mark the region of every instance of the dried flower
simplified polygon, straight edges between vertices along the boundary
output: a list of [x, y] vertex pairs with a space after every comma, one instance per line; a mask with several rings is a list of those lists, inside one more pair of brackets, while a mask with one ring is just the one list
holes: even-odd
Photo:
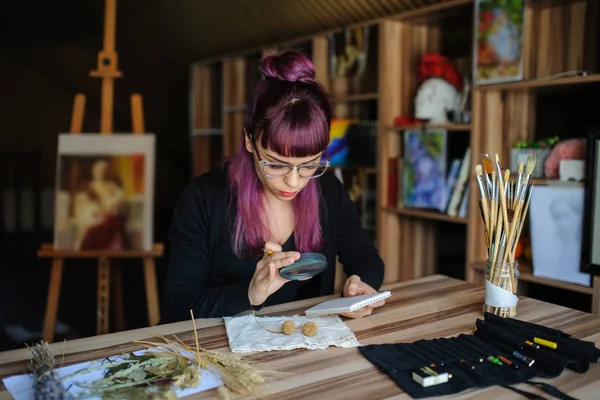
[[296, 324], [291, 320], [286, 320], [282, 325], [282, 332], [287, 335], [291, 335], [296, 329]]
[[302, 331], [305, 336], [310, 337], [316, 335], [318, 328], [315, 322], [306, 322], [302, 327]]

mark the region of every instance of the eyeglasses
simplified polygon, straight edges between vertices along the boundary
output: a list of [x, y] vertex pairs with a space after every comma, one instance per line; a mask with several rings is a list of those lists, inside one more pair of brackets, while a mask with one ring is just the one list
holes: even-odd
[[[299, 165], [293, 165], [285, 163], [269, 162], [262, 160], [254, 139], [252, 134], [247, 132], [252, 143], [263, 175], [268, 178], [278, 178], [286, 176], [294, 170], [298, 172], [299, 176], [310, 179], [316, 178], [322, 176], [326, 171], [330, 165], [329, 159], [324, 162], [303, 164]], [[327, 150], [325, 150], [325, 158], [328, 158]]]

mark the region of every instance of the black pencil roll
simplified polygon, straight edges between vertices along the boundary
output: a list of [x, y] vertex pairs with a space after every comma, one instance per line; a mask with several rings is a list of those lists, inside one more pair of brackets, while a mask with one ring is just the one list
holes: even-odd
[[[508, 387], [513, 384], [528, 383], [535, 377], [553, 378], [561, 374], [566, 367], [582, 374], [588, 370], [590, 362], [598, 361], [597, 350], [593, 343], [578, 340], [563, 332], [538, 325], [517, 320], [503, 318], [487, 313], [482, 320], [477, 320], [475, 333], [471, 335], [461, 334], [456, 337], [427, 340], [423, 339], [410, 343], [384, 344], [359, 347], [360, 352], [373, 364], [389, 376], [405, 393], [414, 398], [422, 398], [455, 394], [465, 390], [496, 385]], [[448, 382], [428, 387], [424, 387], [412, 379], [412, 370], [433, 365], [439, 370], [453, 374]], [[533, 341], [533, 337], [540, 337], [557, 343], [559, 347], [555, 350], [542, 347], [538, 350], [525, 344], [526, 340]], [[501, 355], [520, 367], [516, 369], [506, 364], [498, 365], [487, 360], [490, 356], [496, 358]], [[535, 360], [531, 367], [515, 356], [514, 351]], [[548, 385], [543, 391], [561, 393], [558, 389]]]
[[509, 332], [513, 339], [517, 336], [523, 345], [526, 340], [533, 342], [535, 337], [551, 341], [557, 344], [557, 349], [551, 349], [541, 345], [539, 351], [528, 347], [523, 347], [523, 351], [549, 352], [555, 355], [560, 355], [566, 360], [570, 360], [571, 362], [564, 361], [566, 367], [580, 373], [586, 372], [589, 368], [590, 363], [596, 363], [600, 358], [600, 351], [596, 348], [595, 343], [577, 339], [562, 331], [531, 323], [515, 319], [502, 318], [486, 312], [484, 316], [486, 326], [485, 331], [488, 331], [487, 327], [495, 332], [505, 335]]

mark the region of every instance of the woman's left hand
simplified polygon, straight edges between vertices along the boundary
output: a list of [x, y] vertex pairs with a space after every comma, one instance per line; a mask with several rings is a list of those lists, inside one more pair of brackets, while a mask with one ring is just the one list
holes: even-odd
[[[359, 295], [377, 294], [378, 292], [367, 284], [361, 281], [360, 277], [356, 275], [351, 275], [346, 281], [344, 285], [343, 292], [344, 297], [349, 297]], [[369, 305], [350, 313], [342, 313], [341, 315], [351, 318], [361, 318], [372, 314], [374, 308], [383, 306], [385, 304], [385, 300], [381, 300], [377, 302]]]

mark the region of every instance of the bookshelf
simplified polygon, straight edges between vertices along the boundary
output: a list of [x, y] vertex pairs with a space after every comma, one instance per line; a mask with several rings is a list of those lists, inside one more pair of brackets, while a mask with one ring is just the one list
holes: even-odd
[[[438, 272], [437, 234], [442, 227], [455, 226], [464, 245], [464, 275], [466, 280], [480, 283], [484, 280], [482, 266], [486, 255], [474, 168], [482, 153], [499, 153], [502, 165], [508, 165], [510, 148], [518, 140], [530, 140], [553, 133], [581, 135], [581, 124], [592, 117], [593, 97], [579, 98], [577, 93], [600, 87], [598, 32], [600, 2], [593, 0], [528, 0], [524, 49], [524, 80], [516, 82], [478, 86], [473, 90], [470, 101], [471, 123], [430, 125], [425, 128], [446, 130], [449, 137], [460, 137], [468, 141], [472, 156], [470, 161], [468, 210], [466, 218], [453, 217], [440, 213], [388, 204], [389, 184], [389, 158], [403, 157], [402, 140], [404, 130], [422, 128], [422, 126], [394, 126], [395, 117], [412, 114], [414, 99], [417, 89], [416, 69], [420, 58], [425, 52], [441, 52], [450, 58], [460, 71], [471, 76], [473, 41], [473, 0], [444, 0], [400, 14], [367, 21], [350, 27], [370, 26], [368, 66], [362, 76], [354, 78], [331, 78], [329, 72], [329, 52], [327, 34], [341, 31], [318, 32], [290, 42], [273, 44], [194, 64], [191, 69], [190, 118], [191, 147], [194, 161], [194, 175], [207, 171], [221, 158], [237, 150], [248, 92], [258, 78], [257, 64], [261, 56], [270, 50], [299, 49], [313, 58], [318, 78], [331, 93], [335, 118], [355, 118], [377, 121], [377, 165], [367, 167], [340, 167], [345, 183], [359, 177], [362, 182], [376, 182], [363, 190], [374, 190], [375, 202], [359, 201], [356, 206], [362, 211], [372, 213], [376, 216], [374, 238], [386, 265], [385, 283], [392, 283]], [[600, 313], [600, 282], [595, 278], [593, 288], [533, 276], [531, 265], [523, 261], [521, 279], [524, 289], [529, 283], [589, 296], [593, 313]], [[587, 75], [563, 76], [565, 71], [588, 70]], [[551, 184], [543, 179], [535, 179], [536, 185]]]
[[[474, 154], [489, 153], [499, 153], [502, 165], [509, 165], [510, 146], [520, 140], [532, 140], [558, 135], [563, 139], [571, 137], [583, 137], [586, 124], [598, 122], [597, 114], [587, 104], [600, 87], [598, 28], [600, 4], [593, 0], [578, 0], [558, 2], [546, 0], [534, 0], [527, 3], [525, 24], [524, 49], [524, 77], [522, 81], [480, 86], [476, 87], [473, 98], [474, 106], [472, 129], [475, 140], [472, 144]], [[534, 267], [527, 259], [520, 259], [520, 291], [526, 294], [532, 284], [537, 287], [561, 289], [563, 297], [578, 293], [589, 297], [591, 311], [596, 314], [600, 313], [600, 282], [597, 277], [593, 279], [593, 286], [589, 287], [537, 276], [532, 271]], [[483, 228], [477, 202], [478, 192], [471, 191], [469, 205], [467, 280], [474, 282], [483, 282], [483, 266], [485, 259], [485, 244], [481, 237]], [[555, 183], [537, 177], [534, 181], [536, 185], [550, 185]], [[568, 76], [585, 69], [588, 75]], [[471, 185], [477, 185], [473, 179]]]

